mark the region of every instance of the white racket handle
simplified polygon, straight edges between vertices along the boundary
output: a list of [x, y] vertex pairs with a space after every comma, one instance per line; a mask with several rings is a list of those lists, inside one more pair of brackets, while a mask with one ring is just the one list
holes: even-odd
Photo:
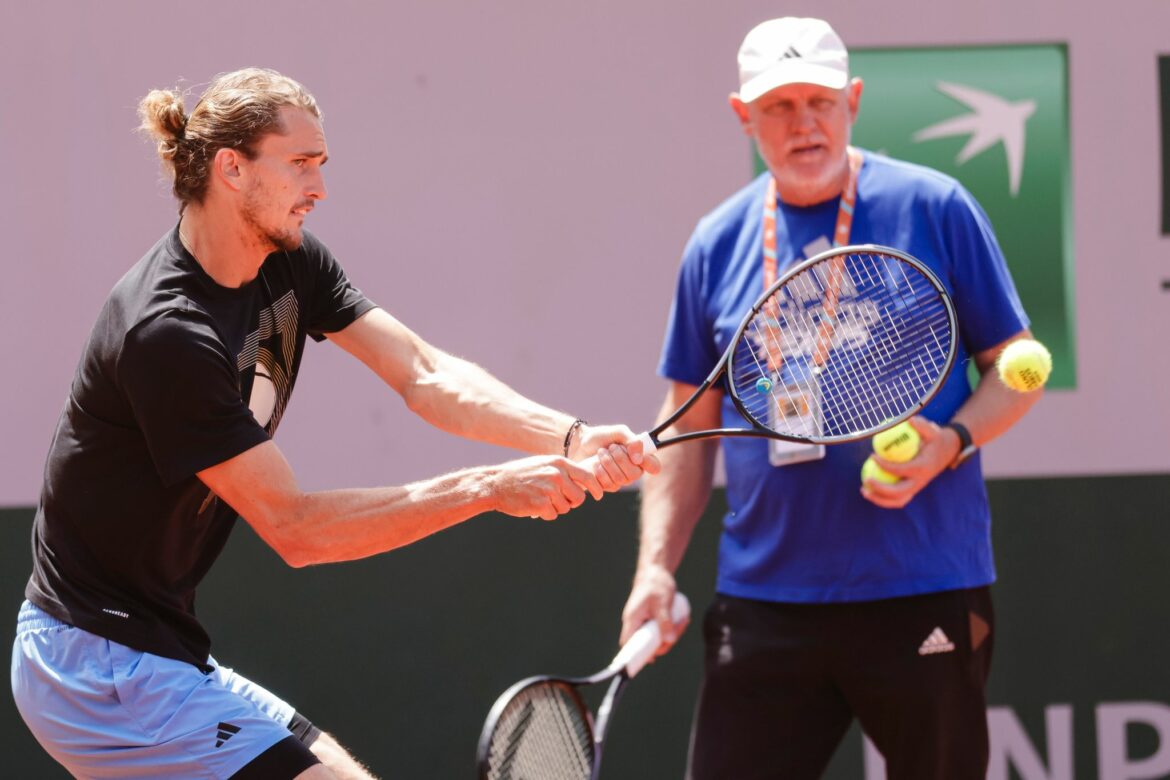
[[[627, 674], [631, 679], [645, 666], [662, 644], [659, 626], [656, 621], [650, 620], [643, 624], [623, 646], [608, 667], [612, 672], [625, 668]], [[676, 592], [672, 605], [671, 614], [672, 621], [676, 626], [689, 618], [691, 610], [689, 602], [684, 594]]]
[[[643, 432], [629, 442], [638, 441], [643, 442], [643, 455], [650, 455], [656, 452], [658, 448], [655, 444], [649, 432]], [[592, 471], [597, 464], [599, 459], [596, 454], [580, 462], [581, 466]]]
[[651, 437], [650, 432], [643, 432], [637, 436], [635, 440], [643, 442], [643, 451], [644, 455], [650, 455], [656, 452], [658, 448]]

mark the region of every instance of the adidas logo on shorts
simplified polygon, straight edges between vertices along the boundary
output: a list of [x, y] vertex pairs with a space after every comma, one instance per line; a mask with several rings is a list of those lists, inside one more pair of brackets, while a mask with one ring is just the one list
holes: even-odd
[[216, 748], [219, 748], [241, 730], [241, 727], [225, 722], [220, 722], [217, 727], [217, 735]]
[[955, 647], [954, 643], [950, 641], [940, 627], [936, 627], [921, 645], [918, 650], [919, 655], [927, 655], [954, 651]]

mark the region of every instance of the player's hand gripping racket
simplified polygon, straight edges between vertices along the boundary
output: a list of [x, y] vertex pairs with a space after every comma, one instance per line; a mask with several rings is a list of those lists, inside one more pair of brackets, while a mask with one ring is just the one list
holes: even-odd
[[[491, 708], [482, 730], [477, 753], [479, 780], [597, 780], [605, 735], [615, 707], [625, 686], [654, 655], [661, 643], [658, 623], [649, 621], [636, 631], [604, 670], [584, 678], [533, 677], [518, 682], [503, 693]], [[594, 719], [577, 689], [607, 681], [611, 683]], [[682, 594], [676, 594], [672, 607], [672, 619], [677, 624], [689, 618], [690, 604]]]
[[[902, 422], [921, 410], [945, 382], [955, 359], [957, 328], [953, 305], [939, 279], [922, 262], [899, 250], [873, 245], [834, 247], [792, 267], [764, 292], [744, 318], [723, 357], [707, 379], [681, 407], [652, 430], [640, 436], [646, 452], [693, 439], [724, 436], [756, 436], [819, 444], [836, 443], [864, 438]], [[750, 427], [711, 429], [658, 438], [724, 375], [732, 403]]]

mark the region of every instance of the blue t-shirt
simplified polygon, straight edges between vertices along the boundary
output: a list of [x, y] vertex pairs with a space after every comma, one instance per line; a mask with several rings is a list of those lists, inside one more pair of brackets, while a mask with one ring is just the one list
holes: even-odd
[[[798, 602], [862, 601], [984, 585], [995, 580], [990, 534], [990, 513], [978, 455], [956, 470], [944, 470], [900, 511], [880, 508], [860, 496], [860, 468], [872, 450], [870, 440], [828, 446], [824, 459], [778, 467], [769, 464], [766, 439], [726, 438], [721, 441], [726, 463], [728, 508], [720, 545], [717, 590], [727, 595], [771, 601]], [[850, 244], [871, 243], [902, 249], [922, 261], [937, 274], [954, 300], [960, 334], [954, 371], [923, 414], [937, 423], [947, 422], [971, 394], [966, 368], [972, 354], [991, 348], [1029, 325], [985, 212], [957, 181], [936, 171], [867, 152], [861, 169]], [[689, 384], [700, 385], [723, 354], [744, 315], [763, 290], [762, 229], [763, 200], [769, 175], [763, 174], [700, 221], [685, 249], [659, 368], [660, 376]], [[780, 270], [829, 247], [838, 212], [838, 198], [806, 208], [777, 204], [778, 262]], [[725, 392], [721, 416], [726, 427], [745, 426]]]

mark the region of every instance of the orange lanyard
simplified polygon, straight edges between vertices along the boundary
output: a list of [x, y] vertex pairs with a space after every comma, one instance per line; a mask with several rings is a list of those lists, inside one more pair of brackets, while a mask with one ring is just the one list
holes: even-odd
[[[833, 246], [841, 246], [848, 243], [851, 231], [859, 173], [863, 160], [862, 153], [850, 145], [847, 149], [848, 165], [848, 178], [840, 199], [833, 239]], [[777, 206], [777, 188], [775, 177], [770, 177], [764, 203], [763, 226], [763, 286], [765, 290], [771, 287], [778, 279], [776, 210]], [[760, 336], [766, 340], [765, 352], [767, 365], [772, 373], [779, 374], [784, 354], [780, 329], [772, 324], [776, 319], [775, 314]], [[824, 333], [821, 333], [813, 360], [818, 366], [823, 363], [826, 351]], [[833, 285], [826, 303], [826, 308], [831, 317], [836, 304], [835, 285]], [[764, 307], [773, 312], [776, 306], [775, 300], [770, 300]]]
[[[851, 231], [857, 188], [857, 182], [863, 159], [861, 152], [850, 145], [847, 149], [848, 163], [848, 180], [839, 200], [839, 207], [833, 239], [833, 246], [841, 246], [848, 243]], [[777, 252], [777, 225], [776, 220], [777, 198], [777, 186], [774, 176], [769, 181], [764, 201], [763, 228], [763, 285], [766, 290], [778, 279]]]

